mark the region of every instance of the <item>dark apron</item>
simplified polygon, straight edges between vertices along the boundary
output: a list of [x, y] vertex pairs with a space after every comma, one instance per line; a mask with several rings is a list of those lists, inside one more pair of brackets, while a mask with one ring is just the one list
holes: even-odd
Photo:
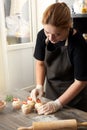
[[[55, 50], [51, 51], [50, 50], [50, 49], [47, 44], [46, 49], [45, 61], [46, 69], [46, 77], [47, 75], [46, 80], [46, 98], [50, 98], [49, 99], [53, 100], [57, 99], [60, 95], [64, 93], [69, 86], [74, 82], [74, 73], [72, 65], [70, 61], [68, 53], [67, 44], [69, 42], [65, 42], [65, 46], [57, 47]], [[71, 106], [75, 106], [81, 99], [81, 93], [68, 104]]]

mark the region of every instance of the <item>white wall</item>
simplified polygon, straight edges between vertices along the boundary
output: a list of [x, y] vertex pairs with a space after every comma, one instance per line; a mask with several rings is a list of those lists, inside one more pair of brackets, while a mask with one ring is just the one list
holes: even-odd
[[20, 47], [20, 44], [12, 49], [13, 48], [9, 49], [8, 50], [8, 62], [9, 78], [10, 78], [9, 91], [22, 89], [30, 86], [34, 84], [34, 66], [33, 51], [33, 46], [30, 47], [28, 44], [29, 44], [28, 42], [27, 46], [25, 45], [26, 46], [22, 45]]
[[56, 0], [37, 0], [37, 30], [41, 30], [39, 29], [43, 28], [41, 21], [42, 20], [42, 16], [44, 11], [47, 7], [48, 6], [51, 4], [56, 2]]
[[[65, 2], [69, 7], [71, 11], [72, 14], [72, 11], [74, 0], [57, 0], [60, 2]], [[77, 4], [77, 6], [78, 6], [78, 5]]]

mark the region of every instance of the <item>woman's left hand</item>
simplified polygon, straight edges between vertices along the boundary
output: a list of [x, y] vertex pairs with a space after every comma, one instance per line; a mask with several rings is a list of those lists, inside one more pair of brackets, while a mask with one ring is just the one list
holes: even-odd
[[53, 113], [57, 111], [62, 108], [62, 105], [58, 99], [54, 101], [51, 101], [39, 107], [37, 111], [39, 112], [37, 113], [41, 115], [42, 114], [43, 114], [47, 115], [51, 113]]

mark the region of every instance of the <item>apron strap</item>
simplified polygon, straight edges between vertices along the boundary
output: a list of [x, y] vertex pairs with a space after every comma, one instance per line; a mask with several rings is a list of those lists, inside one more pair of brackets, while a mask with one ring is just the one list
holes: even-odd
[[65, 46], [68, 46], [68, 39], [66, 39]]

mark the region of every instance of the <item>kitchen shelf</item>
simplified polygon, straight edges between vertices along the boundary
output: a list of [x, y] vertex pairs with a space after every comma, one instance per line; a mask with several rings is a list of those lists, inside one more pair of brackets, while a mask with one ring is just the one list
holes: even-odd
[[87, 14], [74, 14], [76, 13], [72, 14], [72, 18], [87, 18]]

